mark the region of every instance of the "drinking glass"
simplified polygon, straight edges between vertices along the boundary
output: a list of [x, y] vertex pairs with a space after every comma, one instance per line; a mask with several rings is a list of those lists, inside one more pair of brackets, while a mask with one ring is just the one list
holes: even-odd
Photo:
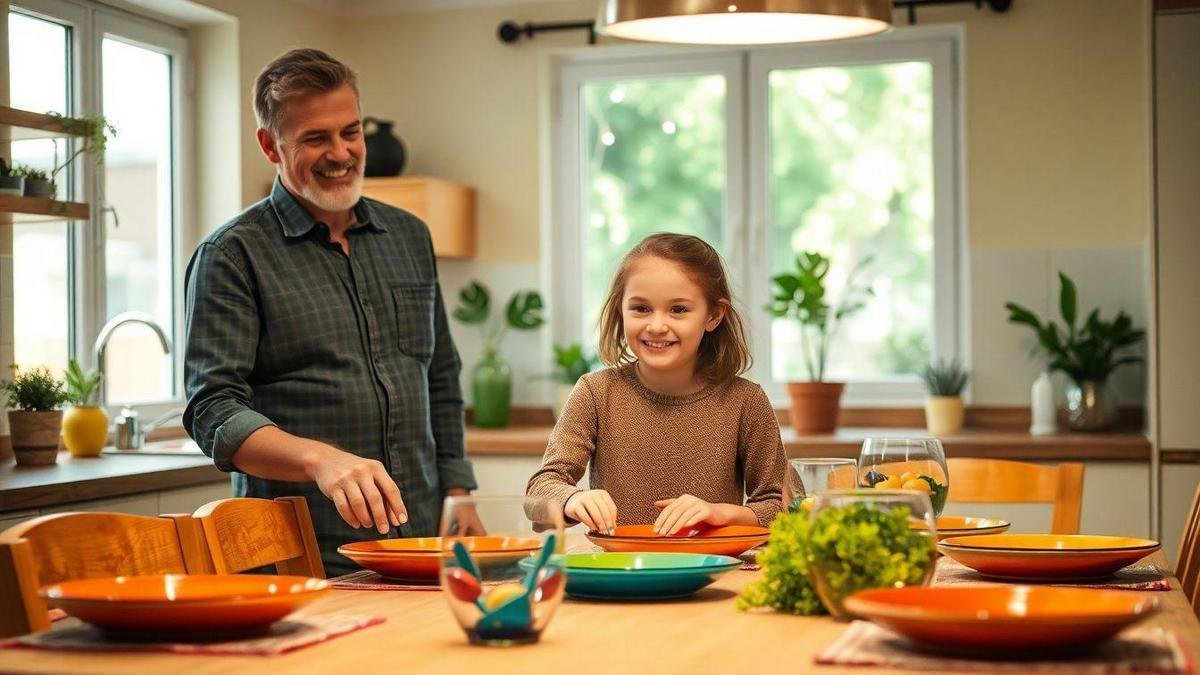
[[930, 438], [866, 438], [863, 444], [858, 464], [859, 486], [886, 489], [907, 489], [928, 493], [935, 517], [941, 515], [947, 498], [949, 487], [949, 476], [943, 447], [940, 441]]
[[857, 488], [846, 490], [828, 490], [815, 495], [810, 516], [808, 546], [809, 571], [818, 597], [833, 616], [841, 620], [851, 618], [844, 605], [844, 600], [858, 591], [877, 588], [894, 588], [915, 585], [926, 585], [931, 579], [936, 557], [936, 524], [928, 494], [911, 490]]
[[441, 524], [441, 558], [440, 581], [452, 613], [473, 644], [501, 646], [536, 642], [561, 602], [565, 588], [565, 568], [562, 556], [552, 555], [563, 551], [563, 523], [561, 507], [544, 499], [522, 495], [505, 496], [450, 496], [445, 499]]
[[788, 502], [793, 511], [802, 506], [810, 508], [814, 496], [828, 489], [849, 489], [857, 486], [857, 469], [855, 460], [850, 458], [827, 457], [825, 458], [799, 458], [789, 460], [787, 483], [786, 487], [789, 495]]

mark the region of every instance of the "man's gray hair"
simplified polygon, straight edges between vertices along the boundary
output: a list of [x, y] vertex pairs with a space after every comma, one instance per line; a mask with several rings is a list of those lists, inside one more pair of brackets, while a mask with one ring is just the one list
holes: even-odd
[[320, 50], [304, 48], [289, 51], [268, 64], [256, 78], [253, 95], [253, 103], [258, 126], [277, 136], [280, 130], [283, 106], [288, 100], [300, 96], [331, 91], [347, 84], [358, 94], [356, 75], [349, 67]]

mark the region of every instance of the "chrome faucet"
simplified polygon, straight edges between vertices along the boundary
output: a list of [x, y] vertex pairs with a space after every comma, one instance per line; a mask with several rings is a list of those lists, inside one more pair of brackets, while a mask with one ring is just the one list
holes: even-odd
[[105, 351], [109, 340], [117, 328], [126, 323], [141, 323], [151, 328], [159, 338], [165, 354], [171, 354], [170, 343], [163, 329], [153, 319], [150, 315], [142, 312], [124, 312], [115, 316], [105, 324], [98, 335], [94, 344], [94, 358], [95, 368], [100, 372], [101, 376], [99, 387], [99, 403], [102, 408], [107, 402], [107, 381], [105, 370]]
[[120, 449], [139, 449], [143, 447], [146, 435], [169, 421], [182, 416], [184, 411], [180, 409], [170, 411], [158, 418], [144, 425], [140, 425], [137, 411], [125, 406], [116, 421], [116, 447]]

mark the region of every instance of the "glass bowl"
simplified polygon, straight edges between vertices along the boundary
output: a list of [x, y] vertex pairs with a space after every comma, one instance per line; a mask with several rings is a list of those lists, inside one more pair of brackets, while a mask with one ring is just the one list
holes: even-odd
[[935, 517], [940, 516], [945, 505], [949, 489], [949, 475], [943, 447], [939, 440], [924, 438], [866, 438], [863, 444], [858, 464], [859, 486], [880, 489], [905, 489], [926, 492], [929, 496]]

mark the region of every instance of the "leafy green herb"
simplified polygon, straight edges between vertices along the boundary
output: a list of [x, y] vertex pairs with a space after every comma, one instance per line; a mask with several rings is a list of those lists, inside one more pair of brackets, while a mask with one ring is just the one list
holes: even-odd
[[52, 377], [47, 369], [40, 368], [22, 373], [18, 372], [16, 364], [10, 366], [13, 372], [13, 380], [0, 382], [0, 390], [8, 393], [10, 404], [24, 411], [54, 411], [66, 401], [67, 395], [63, 390], [62, 382]]
[[763, 578], [746, 586], [737, 602], [738, 609], [765, 607], [796, 614], [819, 614], [827, 612], [819, 598], [816, 585], [821, 585], [823, 594], [836, 602], [862, 589], [922, 584], [932, 569], [934, 554], [934, 538], [910, 528], [910, 511], [904, 507], [883, 511], [866, 504], [852, 504], [823, 509], [810, 519], [804, 510], [780, 514], [772, 524], [767, 547], [757, 558], [763, 570]]
[[939, 483], [934, 479], [927, 475], [922, 475], [918, 477], [927, 483], [931, 489], [929, 496], [933, 510], [937, 514], [941, 513], [948, 495], [948, 485]]

